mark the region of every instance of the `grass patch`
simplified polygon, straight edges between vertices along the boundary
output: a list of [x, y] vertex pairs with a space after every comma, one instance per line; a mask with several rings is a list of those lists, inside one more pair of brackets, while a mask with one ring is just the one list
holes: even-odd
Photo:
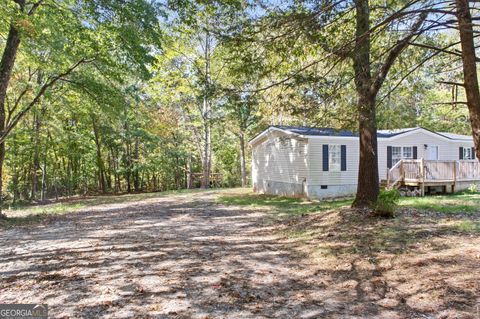
[[58, 203], [41, 205], [33, 206], [32, 205], [18, 206], [10, 209], [5, 212], [9, 214], [16, 212], [25, 212], [32, 215], [41, 214], [60, 214], [64, 213], [68, 211], [77, 210], [83, 208], [87, 206], [86, 204], [76, 201], [74, 202]]
[[270, 195], [262, 195], [250, 193], [246, 194], [228, 194], [219, 196], [218, 202], [222, 204], [229, 205], [247, 206], [259, 208], [269, 208], [280, 215], [291, 216], [314, 213], [336, 209], [348, 206], [352, 203], [352, 198], [343, 199], [316, 201], [310, 201], [305, 199], [285, 197]]
[[400, 199], [399, 206], [407, 208], [412, 208], [423, 211], [430, 211], [449, 214], [462, 213], [473, 213], [480, 212], [480, 193], [475, 193], [464, 192], [449, 195], [418, 197], [404, 197]]
[[42, 222], [48, 218], [53, 216], [57, 216], [78, 211], [90, 207], [100, 205], [117, 204], [141, 201], [153, 198], [158, 198], [173, 195], [185, 194], [201, 192], [206, 190], [193, 189], [186, 189], [184, 190], [175, 190], [162, 192], [114, 195], [109, 195], [90, 197], [72, 197], [55, 203], [47, 204], [26, 204], [24, 203], [11, 207], [3, 212], [9, 217], [4, 220], [0, 220], [0, 227], [7, 228], [37, 224]]
[[[264, 208], [269, 208], [281, 215], [299, 215], [326, 211], [350, 206], [352, 202], [352, 198], [334, 199], [315, 201], [310, 201], [305, 199], [285, 197], [272, 195], [257, 194], [248, 192], [243, 192], [220, 195], [218, 201], [223, 204], [255, 207]], [[448, 195], [417, 197], [402, 197], [399, 201], [399, 207], [404, 208], [411, 208], [416, 210], [451, 214], [474, 213], [480, 212], [480, 193], [463, 192]]]
[[467, 233], [480, 233], [480, 222], [473, 221], [469, 220], [463, 220], [457, 224], [456, 225], [459, 231]]
[[[292, 198], [269, 195], [261, 195], [243, 191], [238, 193], [230, 193], [219, 196], [218, 201], [223, 204], [231, 205], [248, 206], [253, 208], [270, 209], [274, 215], [279, 218], [291, 216], [298, 216], [333, 211], [334, 215], [326, 214], [306, 220], [298, 219], [298, 223], [284, 231], [287, 238], [305, 241], [319, 238], [323, 241], [335, 243], [339, 248], [323, 247], [333, 254], [340, 254], [363, 251], [387, 251], [397, 254], [407, 251], [409, 246], [417, 242], [438, 234], [448, 235], [461, 233], [476, 234], [480, 233], [480, 223], [476, 214], [480, 213], [480, 194], [466, 192], [440, 196], [415, 197], [403, 198], [399, 199], [399, 207], [428, 212], [426, 216], [404, 214], [399, 213], [397, 218], [390, 220], [367, 218], [363, 215], [351, 214], [345, 214], [335, 215], [337, 209], [351, 206], [352, 199], [311, 201], [298, 198]], [[347, 241], [352, 244], [343, 246]], [[324, 238], [326, 234], [333, 237]], [[333, 220], [339, 216], [341, 220]], [[315, 227], [311, 228], [314, 223]]]

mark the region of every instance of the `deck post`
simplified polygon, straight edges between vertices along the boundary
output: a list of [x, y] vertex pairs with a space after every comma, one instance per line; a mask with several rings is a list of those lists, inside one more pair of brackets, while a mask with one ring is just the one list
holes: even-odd
[[400, 164], [400, 173], [401, 179], [404, 183], [405, 181], [405, 177], [404, 164], [403, 160], [399, 160], [401, 161]]
[[387, 167], [387, 184], [386, 189], [388, 189], [390, 185], [390, 171]]
[[421, 167], [420, 165], [421, 183], [421, 195], [422, 197], [425, 196], [425, 162], [423, 157], [422, 156], [420, 163]]

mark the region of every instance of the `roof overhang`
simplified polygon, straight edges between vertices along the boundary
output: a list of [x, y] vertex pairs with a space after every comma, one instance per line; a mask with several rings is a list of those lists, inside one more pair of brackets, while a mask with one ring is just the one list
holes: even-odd
[[260, 133], [248, 142], [249, 145], [252, 146], [254, 145], [260, 140], [266, 136], [270, 135], [271, 134], [276, 131], [288, 135], [300, 136], [296, 133], [287, 131], [276, 127], [271, 126], [268, 128]]
[[[249, 141], [248, 145], [253, 146], [260, 140], [274, 132], [279, 132], [290, 136], [294, 136], [298, 138], [311, 139], [322, 139], [331, 138], [347, 140], [355, 140], [359, 138], [358, 136], [346, 136], [324, 135], [306, 135], [300, 134], [279, 128], [272, 126], [265, 130]], [[473, 141], [473, 137], [471, 140], [463, 139], [457, 139], [451, 138], [441, 134], [421, 127], [419, 127], [388, 137], [378, 137], [378, 139], [385, 140], [394, 140], [421, 132], [427, 135], [447, 141], [462, 142], [467, 143]]]
[[421, 127], [418, 127], [413, 129], [406, 132], [402, 133], [389, 137], [381, 138], [383, 139], [390, 140], [394, 140], [411, 135], [412, 135], [419, 132], [425, 133], [427, 135], [447, 141], [456, 141], [441, 134]]

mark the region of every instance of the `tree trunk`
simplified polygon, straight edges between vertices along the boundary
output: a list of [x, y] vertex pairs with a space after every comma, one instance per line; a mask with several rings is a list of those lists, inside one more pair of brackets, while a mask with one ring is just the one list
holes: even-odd
[[[40, 165], [40, 147], [41, 149], [40, 132], [42, 123], [41, 123], [44, 113], [45, 115], [46, 108], [44, 104], [41, 107], [40, 111], [33, 114], [34, 146], [32, 177], [32, 186], [31, 199], [34, 200], [37, 198], [39, 179], [38, 173], [41, 170]], [[37, 77], [37, 84], [41, 86], [43, 79], [43, 72], [39, 70]]]
[[107, 189], [111, 190], [112, 188], [112, 163], [111, 154], [107, 149], [107, 155], [108, 171], [107, 169], [105, 173], [106, 177]]
[[118, 158], [117, 153], [114, 147], [110, 147], [111, 159], [111, 163], [113, 175], [114, 183], [114, 192], [116, 193], [120, 192], [121, 188], [120, 175], [118, 172]]
[[186, 169], [186, 188], [188, 189], [192, 188], [192, 160], [191, 155], [189, 155], [187, 156]]
[[[16, 161], [13, 161], [13, 169], [12, 167], [13, 174], [12, 178], [13, 190], [13, 205], [15, 205], [15, 204], [18, 199], [20, 195], [19, 188], [19, 176], [18, 172], [17, 163]], [[17, 156], [16, 138], [13, 135], [13, 148], [12, 146], [13, 153], [13, 157], [16, 158]]]
[[131, 193], [132, 188], [131, 185], [131, 171], [132, 167], [131, 162], [131, 147], [129, 142], [127, 141], [125, 147], [126, 145], [125, 158], [126, 169], [125, 172], [125, 177], [127, 185], [127, 192], [130, 193]]
[[208, 31], [206, 31], [205, 38], [205, 57], [205, 76], [203, 104], [202, 115], [204, 131], [204, 145], [203, 154], [202, 171], [203, 175], [202, 182], [202, 188], [209, 188], [210, 181], [211, 159], [211, 148], [210, 113], [210, 100], [209, 102], [210, 91], [210, 36]]
[[135, 163], [135, 168], [133, 172], [134, 182], [134, 188], [135, 192], [139, 192], [140, 190], [140, 176], [138, 168], [139, 154], [139, 142], [138, 137], [135, 137], [134, 150], [134, 159], [133, 163]]
[[[3, 167], [5, 155], [5, 143], [1, 143], [0, 146], [0, 177], [4, 177], [3, 176]], [[6, 216], [2, 213], [3, 203], [3, 180], [0, 178], [0, 218], [6, 218]]]
[[[210, 180], [210, 168], [211, 164], [210, 145], [210, 130], [208, 122], [207, 122], [205, 123], [204, 124], [204, 147], [203, 152], [202, 171], [203, 175], [202, 182], [202, 188], [209, 188]], [[205, 119], [206, 122], [209, 119]]]
[[0, 124], [5, 125], [5, 105], [6, 95], [9, 83], [16, 58], [18, 48], [20, 44], [20, 37], [19, 30], [15, 27], [15, 23], [12, 21], [10, 25], [10, 28], [2, 58], [0, 64], [0, 113], [1, 119]]
[[368, 0], [356, 0], [356, 38], [355, 51], [353, 56], [353, 60], [355, 76], [355, 85], [357, 93], [357, 106], [359, 119], [359, 130], [360, 150], [358, 183], [356, 197], [352, 205], [353, 207], [360, 208], [372, 207], [376, 203], [379, 192], [379, 179], [377, 149], [377, 137], [375, 100], [376, 92], [372, 92], [372, 82], [370, 58], [369, 11], [369, 7]]
[[96, 147], [97, 166], [98, 170], [98, 176], [101, 193], [105, 193], [106, 191], [106, 187], [105, 170], [102, 156], [101, 151], [101, 146], [98, 129], [95, 116], [92, 113], [91, 117], [95, 143]]
[[41, 186], [41, 200], [42, 202], [45, 201], [47, 193], [47, 168], [46, 159], [46, 155], [45, 155], [43, 163], [42, 175]]
[[462, 53], [464, 80], [464, 84], [469, 112], [473, 138], [476, 151], [476, 157], [480, 159], [480, 95], [476, 65], [476, 57], [474, 41], [474, 33], [472, 23], [472, 18], [469, 9], [469, 0], [456, 0], [457, 18], [458, 19]]
[[245, 138], [243, 130], [239, 135], [240, 149], [240, 156], [241, 176], [241, 183], [242, 187], [246, 187], [247, 185], [246, 172], [245, 150]]
[[34, 200], [36, 199], [37, 190], [38, 186], [38, 173], [40, 169], [39, 148], [39, 142], [40, 120], [38, 114], [33, 114], [33, 128], [34, 132], [33, 141], [34, 145], [33, 154], [33, 166], [31, 172], [32, 176], [31, 195], [31, 199]]
[[[12, 72], [20, 43], [20, 35], [19, 31], [16, 27], [14, 21], [11, 21], [10, 27], [4, 50], [0, 64], [0, 134], [4, 134], [6, 123], [6, 113], [5, 104], [7, 91]], [[5, 153], [5, 141], [0, 144], [0, 217], [6, 217], [2, 214], [3, 198], [3, 187], [2, 183], [3, 177], [3, 164]], [[20, 1], [22, 7], [24, 2]]]
[[175, 171], [174, 173], [175, 187], [177, 190], [181, 189], [181, 175], [182, 175], [180, 170], [181, 166], [180, 167], [180, 162], [178, 154], [175, 154], [174, 159], [175, 157]]
[[359, 128], [360, 150], [359, 168], [358, 183], [356, 197], [351, 207], [362, 208], [373, 207], [377, 200], [379, 193], [379, 179], [378, 166], [376, 125], [375, 112], [375, 97], [369, 96], [359, 96]]

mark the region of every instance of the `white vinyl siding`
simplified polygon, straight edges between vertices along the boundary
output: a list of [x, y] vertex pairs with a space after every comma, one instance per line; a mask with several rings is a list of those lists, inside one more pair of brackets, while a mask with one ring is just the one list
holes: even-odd
[[402, 157], [404, 152], [403, 147], [410, 147], [417, 146], [417, 159], [423, 158], [427, 160], [430, 146], [434, 146], [438, 155], [438, 160], [459, 160], [459, 147], [463, 146], [466, 147], [472, 147], [474, 142], [468, 143], [460, 141], [450, 140], [437, 135], [433, 133], [429, 134], [419, 129], [417, 132], [403, 136], [403, 134], [394, 139], [390, 138], [378, 138], [378, 151], [379, 171], [380, 179], [386, 179], [387, 169], [387, 146], [392, 146], [392, 163], [393, 161], [393, 147], [402, 147]]
[[[358, 139], [353, 138], [331, 137], [318, 137], [309, 139], [308, 149], [309, 176], [307, 181], [309, 185], [331, 185], [335, 186], [346, 185], [356, 185], [358, 177], [358, 162], [359, 152]], [[323, 152], [322, 148], [324, 144], [329, 145], [338, 145], [339, 152], [338, 156], [339, 162], [338, 171], [334, 171], [332, 170], [330, 158], [331, 149], [329, 146], [329, 171], [323, 171]], [[341, 171], [341, 145], [346, 145], [346, 171]]]
[[254, 183], [263, 180], [301, 184], [308, 177], [307, 154], [307, 140], [302, 140], [289, 137], [280, 133], [273, 133], [262, 141], [254, 146], [253, 150], [252, 163], [253, 168], [252, 172]]
[[[334, 186], [357, 185], [359, 160], [359, 143], [358, 138], [348, 137], [338, 137], [320, 136], [300, 138], [280, 132], [273, 132], [257, 140], [252, 146], [253, 150], [252, 163], [252, 175], [253, 183], [258, 185], [263, 181], [274, 181], [298, 184], [302, 184], [305, 179], [308, 186]], [[398, 160], [402, 158], [413, 158], [415, 146], [417, 149], [417, 159], [423, 158], [427, 159], [429, 154], [436, 154], [439, 160], [459, 160], [459, 148], [469, 149], [473, 146], [473, 142], [462, 140], [452, 140], [421, 130], [399, 135], [394, 138], [378, 138], [378, 163], [380, 179], [386, 179], [387, 169], [387, 147], [392, 146], [392, 161]], [[328, 159], [329, 171], [323, 171], [323, 145], [329, 145], [329, 154]], [[346, 145], [346, 171], [341, 171], [341, 145]]]

